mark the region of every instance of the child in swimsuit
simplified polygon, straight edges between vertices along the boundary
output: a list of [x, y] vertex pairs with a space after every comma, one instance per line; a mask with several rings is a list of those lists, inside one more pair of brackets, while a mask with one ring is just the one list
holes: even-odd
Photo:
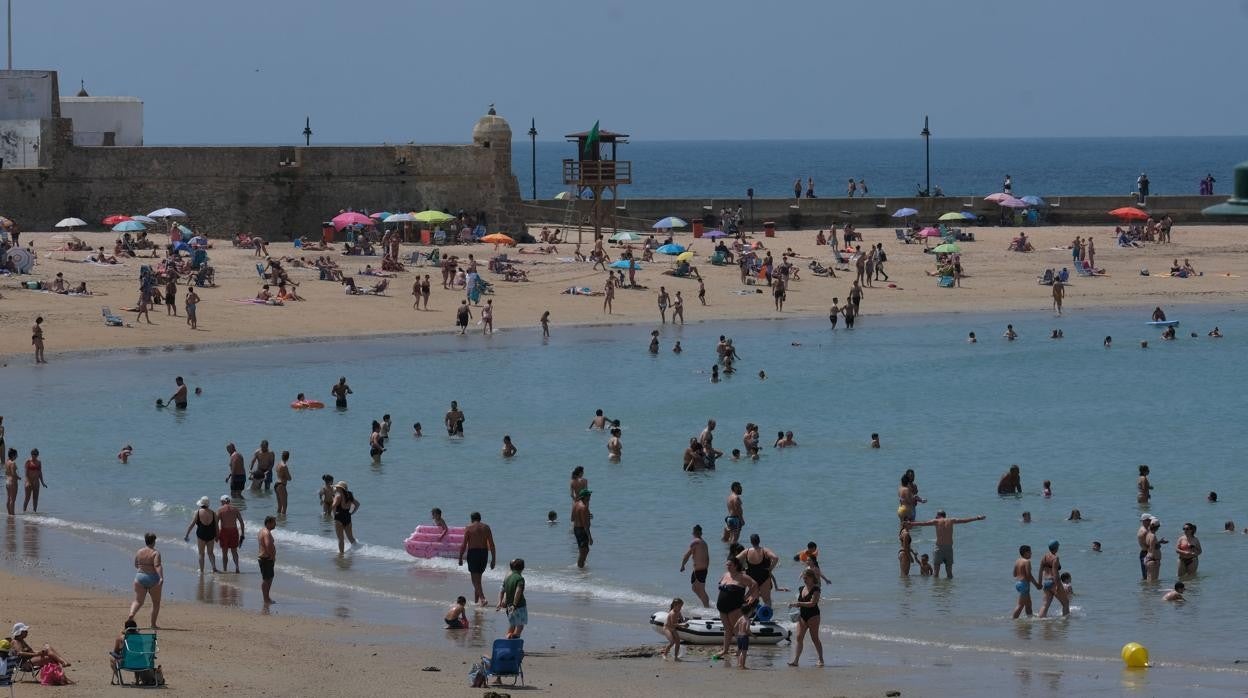
[[736, 622], [734, 629], [737, 647], [738, 669], [746, 669], [745, 664], [748, 652], [750, 641], [750, 619], [744, 614], [741, 615]]
[[447, 629], [467, 629], [469, 626], [465, 611], [466, 601], [466, 597], [458, 596], [455, 602], [448, 610], [444, 618]]

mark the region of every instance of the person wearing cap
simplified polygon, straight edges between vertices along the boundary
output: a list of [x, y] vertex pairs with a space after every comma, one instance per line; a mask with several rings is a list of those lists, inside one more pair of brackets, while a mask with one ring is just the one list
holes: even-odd
[[1060, 545], [1058, 541], [1054, 540], [1048, 544], [1048, 551], [1042, 559], [1039, 568], [1041, 580], [1041, 585], [1044, 595], [1044, 601], [1039, 614], [1039, 618], [1045, 618], [1051, 603], [1055, 597], [1062, 606], [1062, 616], [1069, 616], [1069, 598], [1064, 587], [1059, 580], [1061, 567], [1060, 560], [1057, 553]]
[[184, 541], [189, 541], [192, 529], [196, 533], [199, 562], [199, 573], [203, 576], [205, 552], [210, 560], [213, 574], [219, 572], [216, 564], [215, 543], [217, 536], [217, 514], [210, 507], [210, 500], [206, 496], [200, 498], [197, 503], [198, 507], [192, 519], [184, 536]]
[[593, 540], [590, 530], [591, 514], [589, 508], [589, 504], [592, 493], [590, 489], [581, 489], [573, 506], [571, 514], [571, 520], [578, 550], [577, 563], [578, 568], [584, 568]]
[[340, 556], [345, 552], [344, 536], [354, 546], [358, 544], [353, 535], [352, 516], [358, 510], [360, 503], [349, 489], [347, 481], [339, 481], [334, 486], [334, 496], [331, 506]]
[[223, 568], [228, 572], [228, 556], [232, 553], [236, 573], [240, 573], [238, 554], [238, 549], [245, 536], [245, 525], [241, 512], [232, 505], [230, 495], [221, 495], [220, 500], [221, 505], [217, 511], [218, 529], [218, 540], [220, 548]]
[[58, 664], [63, 667], [68, 667], [72, 664], [67, 661], [53, 648], [46, 645], [43, 649], [36, 651], [27, 641], [30, 626], [21, 622], [16, 622], [12, 629], [10, 656], [19, 658], [19, 666], [23, 671], [36, 670], [48, 664]]
[[1137, 531], [1137, 542], [1139, 546], [1139, 561], [1142, 580], [1147, 580], [1147, 571], [1145, 565], [1145, 558], [1148, 552], [1146, 541], [1149, 531], [1150, 523], [1155, 517], [1146, 513], [1140, 515], [1140, 527]]
[[946, 572], [946, 578], [952, 578], [953, 550], [953, 529], [955, 525], [985, 520], [986, 516], [982, 515], [968, 518], [948, 518], [944, 509], [937, 511], [934, 519], [922, 522], [903, 522], [903, 527], [926, 526], [933, 526], [936, 530], [936, 539], [935, 550], [932, 557], [933, 563], [934, 577], [939, 575], [940, 566], [944, 564]]

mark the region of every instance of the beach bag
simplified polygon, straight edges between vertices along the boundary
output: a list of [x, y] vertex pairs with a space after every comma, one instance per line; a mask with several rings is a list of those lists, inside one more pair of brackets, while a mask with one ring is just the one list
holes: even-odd
[[483, 657], [481, 663], [474, 663], [469, 673], [470, 687], [476, 688], [485, 687], [487, 683], [489, 663], [488, 659]]
[[54, 686], [67, 685], [68, 681], [60, 664], [52, 663], [48, 663], [41, 667], [39, 675], [39, 684], [47, 686]]

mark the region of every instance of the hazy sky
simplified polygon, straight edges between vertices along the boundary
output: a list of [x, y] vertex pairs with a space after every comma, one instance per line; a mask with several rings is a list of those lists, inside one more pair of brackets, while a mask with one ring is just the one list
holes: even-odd
[[466, 142], [474, 122], [492, 101], [520, 137], [534, 116], [542, 140], [587, 128], [600, 118], [604, 128], [627, 131], [637, 139], [698, 139], [914, 137], [928, 113], [936, 136], [1233, 135], [1248, 133], [1244, 40], [1248, 33], [1248, 0], [1053, 0], [1023, 4], [968, 0], [839, 0], [772, 2], [753, 0], [508, 1], [448, 0], [248, 0], [14, 0], [14, 67], [59, 70], [63, 94], [73, 94], [83, 78], [91, 95], [134, 95], [144, 100], [147, 143], [301, 142], [304, 115], [311, 116], [315, 142]]

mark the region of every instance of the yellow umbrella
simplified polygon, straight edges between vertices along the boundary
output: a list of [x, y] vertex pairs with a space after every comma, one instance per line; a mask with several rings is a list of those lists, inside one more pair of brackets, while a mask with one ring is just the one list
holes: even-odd
[[507, 235], [500, 233], [496, 233], [492, 234], [486, 235], [481, 238], [481, 242], [498, 245], [500, 244], [511, 245], [515, 243], [514, 239]]
[[431, 210], [426, 210], [414, 214], [415, 219], [420, 222], [433, 223], [439, 223], [452, 220], [456, 217], [441, 211]]
[[679, 262], [686, 262], [692, 259], [694, 253], [690, 249], [684, 252], [677, 255], [676, 260]]

